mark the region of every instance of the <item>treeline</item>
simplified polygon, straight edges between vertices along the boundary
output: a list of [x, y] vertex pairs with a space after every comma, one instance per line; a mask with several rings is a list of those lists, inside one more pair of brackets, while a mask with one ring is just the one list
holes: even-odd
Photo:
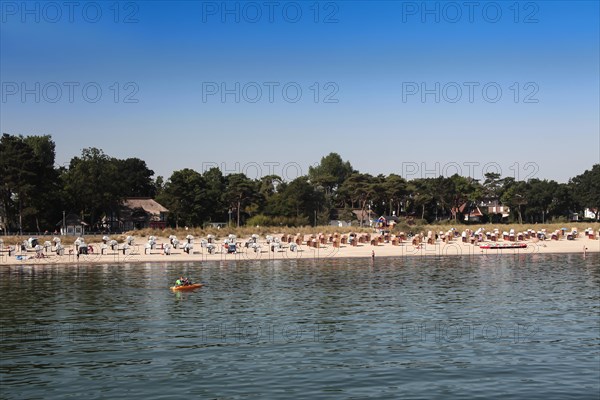
[[[462, 176], [414, 179], [409, 181], [396, 174], [373, 176], [356, 170], [335, 152], [323, 157], [317, 166], [309, 168], [308, 174], [287, 182], [274, 174], [253, 180], [241, 173], [225, 175], [216, 167], [200, 173], [191, 169], [176, 170], [166, 181], [149, 169], [145, 162], [137, 158], [119, 159], [105, 155], [101, 149], [86, 148], [65, 167], [55, 167], [55, 145], [50, 136], [19, 136], [4, 134], [0, 140], [0, 223], [5, 231], [53, 231], [62, 219], [63, 212], [77, 214], [98, 230], [103, 217], [118, 217], [121, 203], [126, 197], [153, 197], [170, 210], [168, 223], [173, 227], [183, 226], [198, 227], [210, 222], [226, 222], [234, 225], [291, 226], [328, 224], [331, 219], [356, 220], [358, 209], [365, 215], [369, 209], [373, 216], [397, 214], [400, 218], [423, 219], [429, 222], [453, 219], [460, 223], [481, 204], [496, 204], [511, 207], [510, 220], [531, 223], [565, 219], [573, 212], [581, 212], [586, 208], [598, 210], [600, 206], [600, 163], [565, 183], [535, 179], [520, 181], [493, 173], [486, 174], [483, 182]], [[483, 221], [500, 222], [502, 214], [489, 214], [483, 207]]]

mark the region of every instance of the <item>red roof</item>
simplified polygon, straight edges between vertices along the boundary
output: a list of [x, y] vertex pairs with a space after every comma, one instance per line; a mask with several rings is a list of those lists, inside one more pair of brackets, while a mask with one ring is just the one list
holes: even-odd
[[[464, 212], [467, 207], [467, 203], [464, 203], [459, 207], [458, 212], [462, 214], [467, 214], [472, 217], [479, 217], [483, 216], [478, 206], [477, 207], [476, 205], [474, 209], [471, 209], [470, 213]], [[455, 214], [456, 212], [456, 208], [452, 208], [452, 213]]]

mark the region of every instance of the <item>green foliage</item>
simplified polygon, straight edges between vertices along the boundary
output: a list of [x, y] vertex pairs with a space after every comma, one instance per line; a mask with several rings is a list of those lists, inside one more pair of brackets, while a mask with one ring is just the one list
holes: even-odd
[[206, 221], [226, 222], [227, 216], [227, 206], [225, 203], [223, 194], [225, 191], [226, 185], [225, 178], [219, 169], [214, 167], [203, 172], [203, 177], [206, 184], [206, 190], [205, 207], [208, 213]]
[[54, 168], [55, 145], [49, 136], [31, 136], [27, 137], [4, 134], [0, 140], [0, 218], [0, 222], [7, 221], [3, 229], [24, 230], [40, 230], [40, 225], [45, 226], [51, 225], [56, 214], [54, 205], [56, 205], [58, 195], [57, 172]]
[[349, 161], [344, 162], [339, 154], [335, 153], [330, 153], [330, 154], [322, 158], [319, 165], [314, 167], [309, 167], [308, 178], [313, 185], [323, 187], [327, 195], [329, 195], [339, 187], [354, 171]]
[[166, 183], [162, 192], [156, 200], [170, 210], [169, 216], [170, 220], [176, 227], [183, 226], [201, 226], [208, 213], [206, 207], [207, 198], [206, 181], [199, 173], [191, 169], [182, 169], [184, 170], [175, 171]]
[[566, 220], [571, 212], [581, 212], [585, 208], [600, 209], [600, 163], [571, 179], [568, 184], [538, 179], [520, 181], [494, 173], [486, 173], [483, 183], [456, 174], [450, 177], [422, 178], [408, 181], [396, 174], [374, 176], [356, 171], [335, 152], [323, 157], [318, 165], [310, 168], [308, 175], [286, 182], [274, 174], [253, 180], [242, 174], [223, 175], [217, 167], [201, 174], [191, 169], [175, 170], [168, 179], [156, 177], [145, 161], [137, 158], [116, 159], [95, 148], [83, 149], [81, 156], [73, 157], [67, 167], [55, 168], [55, 145], [50, 136], [17, 136], [5, 134], [0, 138], [0, 222], [4, 229], [34, 231], [53, 230], [63, 211], [83, 216], [93, 226], [104, 215], [117, 215], [125, 197], [154, 197], [169, 210], [169, 225], [199, 227], [208, 222], [226, 222], [231, 216], [235, 226], [282, 226], [327, 225], [335, 209], [338, 219], [354, 219], [353, 210], [361, 210], [364, 217], [370, 209], [371, 217], [396, 213], [404, 227], [412, 227], [416, 223], [462, 223], [464, 219], [457, 210], [464, 206], [465, 214], [480, 205], [487, 219], [498, 220], [498, 215], [488, 215], [484, 205], [497, 203], [511, 208], [511, 218], [528, 223]]
[[298, 217], [276, 216], [271, 216], [260, 214], [252, 217], [247, 220], [246, 223], [247, 226], [257, 226], [261, 227], [265, 226], [282, 227], [300, 227], [309, 225], [309, 221], [307, 217]]
[[242, 212], [246, 207], [250, 206], [254, 201], [258, 199], [257, 186], [256, 182], [251, 180], [242, 173], [228, 175], [226, 178], [224, 197], [225, 204], [236, 213], [236, 226], [240, 228]]
[[528, 184], [523, 181], [519, 181], [510, 184], [507, 189], [503, 194], [501, 198], [502, 203], [510, 207], [511, 210], [516, 210], [518, 218], [518, 221], [521, 225], [523, 222], [523, 208], [528, 204], [528, 199], [525, 195], [528, 189]]
[[279, 216], [299, 219], [303, 222], [294, 222], [293, 226], [309, 224], [315, 224], [315, 216], [318, 222], [324, 223], [328, 222], [329, 212], [324, 192], [309, 182], [307, 176], [302, 176], [288, 183], [282, 181], [277, 187], [277, 191], [269, 197], [263, 210], [264, 214], [272, 217]]
[[396, 215], [400, 215], [402, 206], [406, 201], [409, 194], [407, 180], [396, 174], [391, 174], [383, 181], [383, 189], [385, 192], [386, 199], [389, 199], [389, 210], [388, 214], [392, 215], [393, 211], [396, 211]]
[[115, 163], [118, 170], [118, 179], [121, 186], [120, 191], [121, 194], [126, 197], [154, 197], [157, 193], [157, 188], [152, 180], [154, 172], [148, 168], [145, 161], [137, 158], [129, 158], [124, 160], [112, 159], [111, 161]]
[[595, 164], [591, 170], [587, 170], [582, 174], [572, 178], [569, 184], [573, 190], [575, 199], [580, 205], [583, 208], [596, 209], [596, 219], [598, 219], [600, 210], [600, 164]]
[[124, 196], [121, 192], [122, 187], [119, 181], [118, 168], [111, 158], [98, 148], [87, 148], [82, 151], [81, 157], [74, 157], [71, 161], [68, 169], [62, 177], [67, 208], [89, 216], [89, 220], [93, 225], [102, 213], [109, 210], [116, 210]]

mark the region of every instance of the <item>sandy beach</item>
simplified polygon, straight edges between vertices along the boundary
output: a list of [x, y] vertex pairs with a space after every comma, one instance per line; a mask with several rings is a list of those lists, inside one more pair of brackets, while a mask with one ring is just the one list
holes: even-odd
[[[74, 243], [75, 238], [63, 239], [63, 254], [59, 255], [54, 245], [36, 251], [31, 248], [24, 251], [17, 246], [3, 246], [0, 256], [0, 265], [61, 264], [175, 262], [190, 262], [244, 260], [320, 259], [335, 258], [356, 258], [377, 259], [381, 257], [464, 256], [506, 256], [511, 255], [577, 253], [581, 254], [600, 253], [600, 242], [597, 231], [591, 235], [580, 231], [575, 238], [549, 234], [547, 238], [540, 240], [536, 235], [516, 237], [493, 237], [482, 235], [464, 238], [457, 234], [445, 236], [441, 231], [437, 238], [430, 231], [430, 238], [425, 234], [404, 238], [399, 235], [357, 234], [352, 238], [349, 234], [295, 235], [277, 234], [239, 238], [233, 236], [221, 238], [210, 237], [185, 239], [173, 246], [172, 240], [167, 237], [156, 236], [151, 246], [148, 237], [134, 236], [130, 247], [118, 242], [112, 246], [102, 242], [84, 243], [88, 254], [79, 254]], [[487, 245], [509, 246], [517, 243], [526, 246], [521, 248], [481, 248]], [[235, 252], [231, 251], [225, 242], [235, 244]]]

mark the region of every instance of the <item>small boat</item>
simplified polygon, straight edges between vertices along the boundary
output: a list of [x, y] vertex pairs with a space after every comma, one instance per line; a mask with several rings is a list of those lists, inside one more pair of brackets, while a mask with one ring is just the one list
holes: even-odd
[[171, 287], [170, 289], [174, 291], [191, 290], [199, 288], [203, 286], [203, 284], [197, 283], [193, 283], [195, 284], [184, 285], [180, 285]]
[[525, 243], [493, 243], [489, 244], [483, 244], [479, 246], [482, 249], [514, 249], [527, 248], [527, 244]]

